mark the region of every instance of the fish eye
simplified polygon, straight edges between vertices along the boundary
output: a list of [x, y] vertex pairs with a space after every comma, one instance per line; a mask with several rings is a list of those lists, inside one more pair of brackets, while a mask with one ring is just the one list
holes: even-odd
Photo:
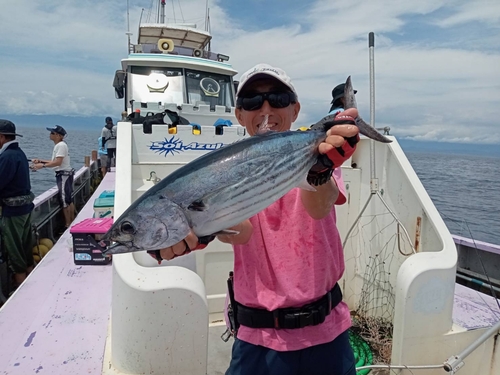
[[121, 224], [120, 229], [123, 233], [129, 234], [133, 234], [135, 233], [135, 229], [131, 222], [126, 221]]

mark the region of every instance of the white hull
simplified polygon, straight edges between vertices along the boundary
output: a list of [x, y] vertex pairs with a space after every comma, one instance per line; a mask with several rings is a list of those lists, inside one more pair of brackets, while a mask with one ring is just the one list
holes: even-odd
[[[345, 242], [346, 271], [341, 283], [345, 298], [351, 309], [389, 320], [394, 325], [391, 364], [396, 365], [441, 365], [452, 356], [458, 354], [489, 328], [494, 318], [494, 304], [489, 300], [492, 311], [481, 310], [489, 316], [467, 327], [454, 322], [454, 310], [475, 308], [473, 298], [481, 300], [478, 293], [456, 285], [457, 250], [452, 237], [397, 142], [387, 145], [374, 143], [379, 194], [371, 194], [370, 153], [370, 140], [362, 139], [354, 156], [342, 168], [349, 198], [347, 204], [338, 208], [339, 228]], [[145, 253], [126, 254], [114, 259], [114, 286], [109, 357], [112, 373], [142, 373], [146, 364], [161, 373], [204, 374], [211, 359], [204, 355], [210, 347], [208, 323], [220, 320], [225, 298], [227, 274], [232, 268], [232, 252], [228, 246], [215, 241], [207, 249], [159, 266]], [[120, 143], [118, 161], [133, 160], [132, 164], [122, 162], [117, 164], [116, 215], [122, 212], [152, 184], [146, 181], [152, 168], [161, 178], [196, 156], [197, 152], [166, 156], [149, 152], [145, 146], [151, 137], [161, 139], [167, 136], [166, 129], [159, 126], [153, 128], [153, 135], [143, 135], [138, 126], [122, 123], [120, 129], [130, 135], [126, 144]], [[494, 374], [498, 371], [499, 351], [492, 337], [466, 358], [462, 374]], [[177, 136], [186, 144], [194, 141], [211, 144], [218, 140], [211, 127], [203, 127], [201, 136], [192, 136], [189, 126], [179, 126]], [[233, 142], [240, 136], [236, 127], [223, 137], [225, 143]], [[167, 348], [169, 361], [156, 354], [154, 348]], [[364, 212], [346, 240], [347, 234], [366, 204]], [[441, 374], [443, 369], [425, 370], [429, 374]], [[140, 361], [131, 361], [130, 354], [133, 350]], [[182, 335], [174, 334], [182, 326]], [[231, 347], [225, 343], [228, 354]], [[367, 289], [371, 298], [366, 300]], [[176, 300], [175, 304], [164, 302]], [[357, 168], [349, 167], [354, 162]]]
[[[215, 241], [206, 248], [160, 266], [145, 253], [123, 254], [114, 257], [112, 266], [76, 266], [73, 261], [71, 235], [66, 232], [23, 284], [0, 310], [0, 368], [8, 375], [37, 373], [43, 369], [50, 374], [147, 374], [154, 373], [183, 374], [218, 374], [225, 371], [230, 359], [231, 342], [225, 343], [219, 338], [225, 328], [222, 313], [226, 292], [226, 279], [233, 260], [231, 247]], [[415, 243], [417, 217], [421, 217], [420, 238], [417, 254], [403, 256], [413, 252], [402, 234], [399, 247], [396, 240], [397, 226], [378, 195], [372, 196], [360, 221], [346, 243], [346, 272], [341, 284], [347, 302], [353, 310], [364, 310], [374, 316], [386, 316], [394, 326], [391, 365], [441, 365], [449, 358], [460, 353], [500, 319], [496, 305], [492, 298], [455, 283], [457, 252], [454, 241], [398, 145], [394, 142], [389, 145], [375, 144], [378, 182], [382, 197], [409, 233], [411, 243]], [[141, 126], [119, 123], [120, 134], [129, 133], [130, 137], [119, 137], [117, 173], [109, 172], [93, 196], [116, 186], [115, 215], [119, 214], [154, 183], [149, 181], [151, 169], [161, 178], [204, 151], [189, 151], [167, 156], [148, 150], [151, 139], [164, 139], [168, 132], [166, 126], [154, 126], [153, 135], [142, 135]], [[342, 168], [349, 195], [348, 204], [339, 208], [339, 228], [344, 238], [370, 196], [369, 140], [362, 139], [352, 159], [358, 166], [352, 169], [350, 161]], [[499, 374], [500, 353], [492, 336], [465, 358], [459, 374]], [[202, 135], [193, 135], [190, 126], [180, 127], [176, 136], [185, 144], [191, 144], [194, 138], [198, 144], [231, 143], [242, 136], [241, 128], [233, 127], [222, 136], [213, 134], [214, 127], [202, 127]], [[384, 283], [369, 274], [370, 254], [380, 254], [385, 261], [376, 268], [385, 275]], [[76, 223], [93, 215], [92, 198], [77, 216]], [[406, 370], [401, 373], [443, 374], [443, 369]], [[362, 291], [367, 288], [370, 292], [371, 300]]]

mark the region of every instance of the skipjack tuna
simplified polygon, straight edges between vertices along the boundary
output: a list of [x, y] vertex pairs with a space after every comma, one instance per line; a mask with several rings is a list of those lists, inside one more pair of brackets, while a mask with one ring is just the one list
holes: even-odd
[[[292, 189], [298, 187], [313, 190], [306, 180], [307, 174], [318, 158], [318, 145], [326, 139], [326, 131], [331, 127], [334, 116], [327, 116], [307, 131], [268, 132], [264, 134], [253, 136], [204, 155], [176, 170], [141, 196], [117, 219], [101, 240], [116, 242], [106, 250], [106, 254], [112, 254], [161, 249], [171, 246], [183, 240], [191, 229], [199, 237], [222, 233], [227, 229], [253, 216], [279, 199]], [[361, 134], [378, 141], [386, 143], [392, 142], [358, 117], [355, 121]], [[346, 109], [356, 107], [350, 76], [346, 82], [344, 95]]]

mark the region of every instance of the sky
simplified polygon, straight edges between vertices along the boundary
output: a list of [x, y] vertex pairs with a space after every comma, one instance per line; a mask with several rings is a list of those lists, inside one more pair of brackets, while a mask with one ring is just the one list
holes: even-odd
[[[500, 144], [500, 0], [440, 0], [325, 0], [321, 1], [273, 0], [208, 0], [213, 51], [229, 55], [232, 66], [239, 72], [235, 79], [255, 64], [264, 62], [284, 69], [290, 76], [297, 90], [302, 109], [295, 126], [311, 125], [328, 113], [332, 88], [350, 75], [357, 93], [358, 110], [367, 121], [370, 116], [370, 51], [368, 47], [368, 33], [375, 32], [374, 50], [375, 127], [391, 127], [391, 133], [402, 139], [477, 144]], [[153, 0], [3, 0], [0, 16], [0, 117], [13, 119], [36, 115], [48, 122], [62, 117], [75, 123], [96, 122], [102, 127], [105, 116], [119, 117], [124, 103], [115, 98], [112, 85], [114, 74], [127, 54], [127, 29], [129, 24], [132, 42], [136, 40], [139, 20], [152, 21], [149, 15]], [[167, 23], [194, 23], [201, 29], [205, 28], [207, 0], [178, 0], [166, 2]]]

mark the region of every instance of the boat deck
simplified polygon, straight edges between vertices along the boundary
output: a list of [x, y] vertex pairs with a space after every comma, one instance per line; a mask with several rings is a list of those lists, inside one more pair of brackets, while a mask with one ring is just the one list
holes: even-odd
[[[111, 292], [112, 268], [111, 264], [103, 266], [78, 266], [74, 264], [73, 259], [71, 234], [68, 229], [21, 286], [0, 310], [0, 374], [101, 374], [111, 300]], [[115, 173], [110, 171], [105, 177], [90, 199], [75, 219], [76, 223], [93, 216], [93, 203], [103, 190], [114, 189]]]
[[468, 330], [483, 328], [492, 326], [500, 320], [500, 308], [495, 299], [495, 298], [466, 287], [457, 283], [455, 289], [453, 316], [453, 322], [458, 325]]
[[[47, 374], [102, 374], [109, 323], [109, 314], [111, 303], [112, 266], [76, 266], [73, 261], [71, 234], [67, 230], [60, 239], [24, 283], [0, 310], [0, 374], [6, 375]], [[476, 329], [490, 326], [500, 318], [500, 313], [496, 302], [493, 298], [457, 284], [455, 294], [454, 322], [465, 329]], [[226, 344], [219, 338], [226, 328], [219, 323], [210, 326], [208, 374], [223, 374], [229, 363], [232, 339]], [[110, 171], [105, 177], [89, 201], [77, 216], [75, 224], [93, 215], [93, 201], [104, 190], [114, 189], [115, 173]]]

